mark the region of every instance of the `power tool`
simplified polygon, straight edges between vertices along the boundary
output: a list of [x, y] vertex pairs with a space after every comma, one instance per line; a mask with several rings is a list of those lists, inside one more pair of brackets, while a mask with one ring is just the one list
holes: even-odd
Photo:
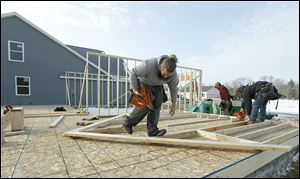
[[130, 103], [141, 109], [146, 110], [144, 109], [148, 108], [153, 111], [154, 109], [152, 102], [151, 92], [147, 89], [143, 87], [142, 87], [138, 90], [140, 94], [138, 94], [134, 93], [132, 89], [130, 90], [131, 92], [131, 96], [129, 100]]

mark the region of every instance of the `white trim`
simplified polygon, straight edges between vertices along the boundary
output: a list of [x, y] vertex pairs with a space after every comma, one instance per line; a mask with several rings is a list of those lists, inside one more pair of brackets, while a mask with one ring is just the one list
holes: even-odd
[[[8, 40], [8, 61], [20, 62], [23, 63], [25, 62], [24, 55], [24, 42], [23, 42]], [[16, 52], [22, 53], [22, 61], [20, 60], [11, 59], [10, 54], [11, 51]], [[10, 45], [11, 41], [13, 43], [18, 43], [22, 45], [22, 51], [19, 51], [11, 50]]]
[[[16, 96], [31, 96], [31, 78], [28, 76], [15, 76], [15, 92]], [[29, 85], [28, 86], [22, 85], [17, 85], [17, 78], [28, 78], [29, 80]], [[18, 94], [18, 90], [16, 89], [19, 87], [28, 87], [29, 89], [29, 94]]]

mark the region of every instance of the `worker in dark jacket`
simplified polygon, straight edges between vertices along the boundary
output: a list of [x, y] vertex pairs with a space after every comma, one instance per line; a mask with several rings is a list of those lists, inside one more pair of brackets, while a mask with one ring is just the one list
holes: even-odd
[[231, 117], [232, 113], [232, 103], [230, 99], [230, 94], [227, 88], [219, 82], [216, 82], [214, 86], [214, 87], [218, 89], [220, 94], [221, 100], [220, 105], [221, 111], [223, 111], [230, 115]]
[[[266, 107], [268, 100], [272, 100], [277, 97], [272, 97], [268, 94], [275, 94], [274, 91], [277, 93], [277, 89], [270, 83], [266, 81], [260, 81], [253, 83], [246, 86], [242, 86], [237, 89], [235, 94], [237, 98], [242, 98], [241, 112], [242, 111], [246, 113], [246, 118], [249, 118], [248, 124], [250, 124], [255, 123], [257, 118], [258, 118], [258, 122], [263, 122], [266, 117]], [[255, 100], [252, 108], [252, 99], [256, 99]]]

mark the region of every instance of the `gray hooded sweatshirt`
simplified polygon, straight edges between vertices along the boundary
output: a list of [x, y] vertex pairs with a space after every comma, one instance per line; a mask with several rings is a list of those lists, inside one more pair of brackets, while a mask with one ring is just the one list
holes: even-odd
[[170, 88], [171, 100], [172, 104], [176, 104], [177, 97], [178, 85], [179, 81], [176, 70], [173, 73], [171, 77], [167, 79], [163, 79], [160, 75], [159, 65], [159, 61], [163, 58], [161, 57], [159, 58], [153, 58], [142, 61], [140, 64], [132, 69], [131, 76], [130, 81], [131, 79], [131, 88], [135, 90], [137, 90], [138, 86], [138, 80], [142, 83], [152, 86], [157, 86], [165, 84], [168, 84], [169, 90]]

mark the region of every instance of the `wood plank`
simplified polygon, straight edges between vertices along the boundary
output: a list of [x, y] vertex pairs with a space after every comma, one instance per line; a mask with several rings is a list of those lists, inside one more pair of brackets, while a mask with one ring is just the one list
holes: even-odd
[[217, 114], [210, 114], [206, 117], [209, 119], [214, 119], [218, 118], [219, 115]]
[[220, 141], [225, 141], [241, 143], [259, 143], [259, 142], [243, 139], [235, 137], [228, 136], [220, 134], [213, 132], [206, 131], [202, 130], [197, 130], [197, 131], [199, 135], [200, 136], [210, 139]]
[[210, 131], [211, 131], [211, 132], [220, 130], [225, 129], [231, 128], [239, 126], [245, 125], [248, 123], [244, 121], [240, 121], [242, 122], [238, 122], [227, 124], [223, 124], [215, 126], [201, 128], [201, 130]]
[[[103, 133], [109, 133], [113, 134], [114, 133], [121, 133], [123, 132], [123, 128], [120, 126], [116, 127], [111, 127], [105, 128], [89, 129], [84, 131], [88, 132]], [[133, 131], [142, 130], [146, 130], [147, 128], [147, 124], [145, 123], [141, 123], [143, 124], [138, 124], [137, 126], [133, 127]]]
[[56, 113], [58, 114], [54, 113], [42, 113], [40, 114], [24, 114], [24, 118], [34, 118], [49, 117], [55, 117], [63, 115], [66, 116], [85, 116], [90, 114], [87, 113], [81, 113], [83, 114], [79, 113]]
[[282, 129], [283, 129], [290, 126], [290, 124], [289, 123], [285, 123], [283, 124], [277, 125], [265, 128], [250, 132], [236, 136], [236, 137], [246, 139], [250, 139], [266, 134]]
[[170, 120], [177, 119], [192, 118], [198, 118], [198, 114], [192, 113], [186, 113], [176, 114], [175, 112], [175, 115], [171, 117], [172, 116], [162, 116], [161, 115], [160, 120]]
[[279, 121], [271, 121], [275, 124], [279, 124], [288, 123], [293, 127], [298, 127], [299, 129], [299, 122], [297, 121], [291, 121], [281, 120]]
[[179, 139], [190, 138], [197, 136], [197, 132], [196, 130], [186, 129], [184, 130], [176, 131], [176, 133], [166, 134], [168, 135], [163, 136], [163, 138], [175, 138]]
[[270, 126], [272, 123], [272, 121], [264, 121], [266, 122], [257, 123], [243, 126], [227, 129], [219, 130], [216, 132], [224, 135], [226, 135], [233, 134], [239, 132], [248, 130], [257, 128], [266, 126]]
[[60, 116], [60, 117], [54, 120], [49, 126], [49, 128], [54, 128], [63, 120], [64, 116]]
[[299, 136], [299, 128], [297, 129], [295, 129], [291, 131], [275, 137], [264, 141], [261, 143], [268, 144], [278, 144], [288, 140], [296, 136]]
[[4, 136], [9, 136], [20, 135], [25, 134], [27, 133], [23, 130], [19, 131], [7, 132], [6, 131]]
[[[247, 157], [228, 166], [226, 166], [206, 176], [203, 177], [206, 178], [245, 178], [252, 173], [253, 173], [259, 169], [262, 168], [269, 163], [286, 154], [286, 152], [270, 151], [263, 151]], [[292, 146], [292, 150], [294, 150], [298, 145], [299, 147], [299, 136], [297, 136], [281, 144], [283, 145], [287, 145]]]
[[71, 132], [66, 132], [65, 131], [64, 136], [79, 137], [94, 139], [106, 140], [116, 142], [122, 142], [141, 143], [145, 143], [164, 144], [171, 145], [184, 146], [201, 147], [213, 149], [228, 149], [233, 150], [250, 151], [263, 150], [278, 151], [282, 151], [286, 152], [290, 150], [290, 146], [277, 145], [269, 144], [262, 144], [250, 143], [252, 144], [244, 143], [225, 142], [211, 141], [200, 140], [182, 139], [165, 138], [153, 137], [140, 137], [124, 135], [110, 134], [104, 134], [84, 132], [75, 132], [69, 131]]
[[125, 121], [127, 114], [122, 114], [111, 118], [100, 120], [102, 121], [96, 122], [87, 126], [85, 126], [72, 130], [73, 132], [77, 131], [81, 131], [89, 129], [98, 127], [110, 121], [121, 119], [124, 119]]
[[168, 127], [172, 127], [186, 125], [195, 124], [209, 122], [220, 121], [224, 121], [219, 119], [215, 119], [203, 120], [199, 119], [199, 121], [185, 122], [173, 124], [169, 124]]
[[226, 120], [230, 119], [230, 116], [226, 115], [218, 115], [218, 119]]

